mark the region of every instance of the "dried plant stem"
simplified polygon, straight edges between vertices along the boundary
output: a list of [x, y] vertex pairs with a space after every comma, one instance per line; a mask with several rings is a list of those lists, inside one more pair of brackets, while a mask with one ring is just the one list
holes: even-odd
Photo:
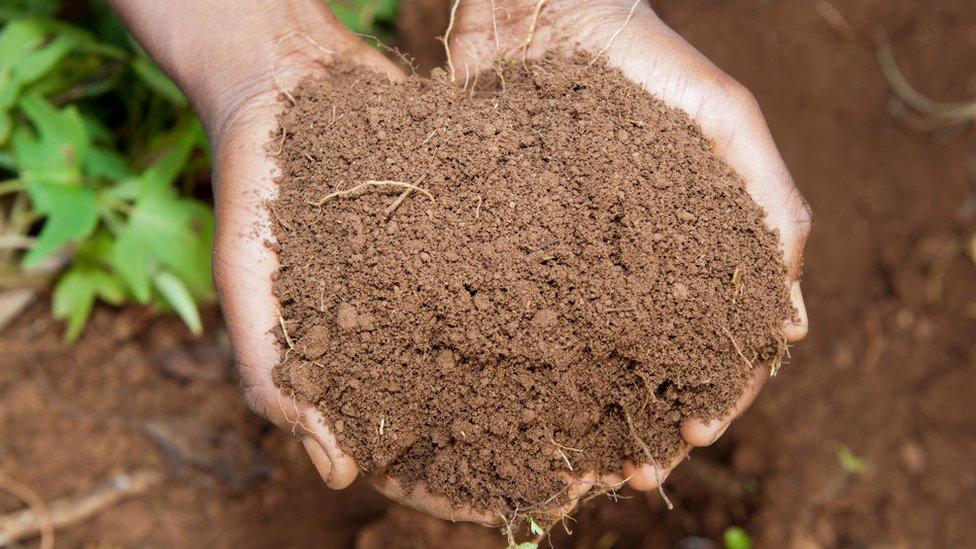
[[587, 65], [592, 65], [605, 53], [609, 50], [615, 40], [629, 23], [633, 16], [637, 7], [641, 0], [635, 0], [631, 7], [629, 12], [624, 22], [611, 36], [607, 43], [594, 57]]
[[288, 332], [285, 321], [282, 315], [279, 312], [279, 323], [282, 330], [283, 335], [289, 348], [290, 349], [294, 349], [294, 345], [292, 340]]

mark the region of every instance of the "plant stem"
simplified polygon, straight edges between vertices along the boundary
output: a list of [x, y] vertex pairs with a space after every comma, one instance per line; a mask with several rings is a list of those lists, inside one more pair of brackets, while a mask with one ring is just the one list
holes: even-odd
[[22, 181], [18, 179], [11, 179], [0, 182], [0, 196], [25, 191], [26, 187]]

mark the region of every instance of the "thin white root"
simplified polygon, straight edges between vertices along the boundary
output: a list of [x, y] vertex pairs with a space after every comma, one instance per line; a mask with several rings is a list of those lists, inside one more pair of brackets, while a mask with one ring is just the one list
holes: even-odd
[[624, 22], [611, 36], [607, 43], [594, 57], [588, 64], [591, 66], [604, 54], [609, 50], [615, 40], [629, 23], [633, 16], [637, 7], [641, 0], [635, 0], [631, 7], [627, 17]]
[[661, 478], [660, 467], [655, 459], [646, 443], [639, 437], [634, 426], [631, 418], [626, 409], [622, 407], [624, 412], [625, 418], [632, 436], [638, 443], [648, 459], [654, 467], [655, 480], [656, 480], [658, 491], [668, 510], [673, 510], [673, 504], [666, 494], [663, 488], [663, 479]]
[[451, 8], [448, 25], [443, 36], [438, 37], [438, 40], [442, 42], [445, 51], [447, 64], [450, 74], [451, 82], [455, 83], [456, 79], [455, 70], [451, 56], [451, 53], [449, 43], [450, 37], [455, 21], [457, 9], [460, 3], [460, 0], [454, 0]]
[[[159, 471], [141, 470], [115, 476], [85, 493], [58, 499], [45, 506], [38, 498], [39, 503], [29, 502], [30, 508], [0, 516], [0, 546], [12, 545], [14, 541], [41, 534], [41, 547], [45, 549], [53, 547], [54, 531], [86, 520], [126, 498], [141, 494], [163, 481], [163, 475]], [[0, 482], [8, 483], [11, 479], [0, 474]]]
[[523, 64], [525, 63], [527, 56], [528, 49], [534, 38], [538, 22], [541, 12], [546, 0], [538, 0], [536, 4], [533, 16], [526, 39], [515, 49], [522, 49], [521, 60]]
[[732, 335], [728, 329], [723, 326], [722, 325], [722, 329], [725, 333], [729, 339], [735, 350], [739, 356], [746, 364], [751, 370], [753, 367], [753, 362], [748, 359], [744, 354]]
[[[301, 37], [326, 55], [330, 55], [335, 52], [324, 47], [305, 33], [298, 31], [292, 31], [278, 38], [275, 44], [275, 56], [276, 58], [282, 42], [287, 39], [293, 36], [297, 36]], [[294, 96], [283, 87], [277, 75], [277, 59], [272, 63], [271, 72], [272, 79], [277, 89], [293, 103], [296, 103]]]
[[[406, 188], [398, 197], [398, 198], [385, 209], [384, 214], [386, 218], [389, 218], [414, 190], [414, 188]], [[415, 186], [420, 184], [427, 176], [423, 175], [414, 182]]]
[[282, 315], [279, 313], [279, 323], [283, 333], [285, 339], [289, 349], [294, 349], [294, 345], [287, 330], [285, 321]]
[[500, 48], [500, 44], [498, 32], [496, 12], [497, 9], [495, 0], [490, 0], [491, 16], [494, 39], [495, 47], [495, 57], [499, 56]]
[[348, 189], [334, 192], [327, 195], [317, 202], [309, 202], [309, 204], [316, 206], [321, 206], [326, 202], [332, 199], [353, 194], [370, 186], [386, 187], [388, 186], [399, 187], [419, 192], [425, 195], [432, 201], [436, 202], [435, 197], [427, 190], [410, 183], [388, 180], [367, 180]]

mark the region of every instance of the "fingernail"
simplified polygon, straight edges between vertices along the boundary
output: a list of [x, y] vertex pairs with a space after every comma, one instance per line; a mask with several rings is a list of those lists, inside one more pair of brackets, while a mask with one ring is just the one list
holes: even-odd
[[302, 444], [309, 456], [317, 471], [324, 481], [328, 482], [333, 468], [332, 462], [329, 458], [324, 449], [313, 437], [306, 437], [301, 440]]

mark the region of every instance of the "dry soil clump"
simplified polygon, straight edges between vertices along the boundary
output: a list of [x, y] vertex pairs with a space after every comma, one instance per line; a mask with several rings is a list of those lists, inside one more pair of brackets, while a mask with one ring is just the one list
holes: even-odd
[[280, 270], [274, 284], [292, 350], [275, 370], [276, 383], [323, 411], [344, 448], [368, 474], [390, 475], [409, 485], [419, 483], [459, 504], [507, 512], [562, 504], [566, 475], [619, 471], [621, 460], [668, 462], [681, 447], [679, 425], [685, 418], [722, 416], [742, 392], [754, 366], [781, 352], [780, 323], [792, 315], [777, 238], [763, 223], [764, 212], [749, 198], [739, 177], [713, 154], [711, 144], [688, 115], [669, 108], [615, 71], [580, 60], [551, 59], [503, 68], [504, 91], [494, 72], [482, 75], [476, 92], [454, 88], [443, 73], [393, 84], [384, 76], [349, 67], [334, 67], [326, 79], [307, 81], [291, 92], [295, 100], [280, 117], [281, 130], [268, 147], [281, 167], [279, 198], [271, 204]]

